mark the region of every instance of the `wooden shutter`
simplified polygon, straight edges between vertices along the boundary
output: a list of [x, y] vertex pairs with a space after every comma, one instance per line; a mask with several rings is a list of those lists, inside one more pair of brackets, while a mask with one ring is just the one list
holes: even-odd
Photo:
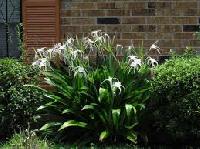
[[24, 37], [26, 49], [26, 57], [28, 62], [32, 61], [32, 60], [34, 53], [34, 49], [42, 47], [50, 47], [54, 44], [60, 41], [60, 36], [59, 31], [60, 33], [59, 11], [59, 1], [61, 0], [23, 0], [23, 17], [24, 33]]

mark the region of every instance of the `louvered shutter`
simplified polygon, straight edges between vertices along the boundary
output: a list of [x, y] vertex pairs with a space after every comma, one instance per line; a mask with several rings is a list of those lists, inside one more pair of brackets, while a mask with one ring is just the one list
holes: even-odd
[[59, 0], [23, 0], [23, 15], [24, 33], [24, 37], [26, 49], [26, 57], [28, 62], [32, 61], [32, 60], [34, 53], [34, 49], [41, 47], [50, 47], [54, 44], [60, 41], [59, 32], [60, 32], [59, 13]]

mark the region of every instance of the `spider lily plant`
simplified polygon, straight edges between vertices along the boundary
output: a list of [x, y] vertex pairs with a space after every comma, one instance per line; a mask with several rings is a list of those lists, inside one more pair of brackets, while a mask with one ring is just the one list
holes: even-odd
[[[50, 119], [40, 130], [43, 132], [50, 132], [51, 135], [58, 136], [64, 140], [69, 140], [74, 137], [81, 142], [108, 142], [129, 141], [133, 143], [137, 143], [137, 138], [138, 132], [136, 128], [138, 124], [138, 117], [140, 113], [145, 107], [144, 103], [148, 98], [148, 91], [149, 85], [148, 80], [150, 75], [151, 67], [157, 65], [157, 63], [153, 58], [142, 59], [135, 54], [134, 47], [130, 46], [126, 48], [120, 45], [114, 46], [114, 39], [112, 39], [105, 33], [99, 30], [93, 32], [87, 37], [81, 39], [75, 38], [76, 39], [70, 38], [63, 44], [56, 44], [53, 48], [49, 49], [44, 48], [36, 51], [36, 60], [33, 64], [34, 67], [40, 67], [47, 83], [55, 88], [53, 91], [46, 91], [46, 104], [40, 106], [38, 109], [42, 114], [53, 115], [54, 119]], [[119, 49], [124, 51], [123, 58], [119, 60], [116, 54], [117, 54]], [[43, 63], [42, 59], [49, 60], [44, 63]]]

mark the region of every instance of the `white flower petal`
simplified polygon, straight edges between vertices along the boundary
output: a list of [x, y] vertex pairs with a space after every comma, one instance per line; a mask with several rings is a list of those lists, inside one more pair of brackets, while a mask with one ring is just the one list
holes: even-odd
[[74, 68], [74, 76], [77, 76], [79, 74], [83, 74], [83, 76], [86, 76], [87, 75], [85, 70], [82, 66], [78, 66]]
[[160, 55], [160, 50], [161, 50], [159, 46], [157, 45], [159, 41], [158, 40], [150, 46], [149, 51], [154, 50], [156, 50]]
[[158, 62], [154, 59], [150, 57], [148, 57], [147, 60], [147, 64], [152, 66], [153, 67], [157, 66], [158, 64]]
[[120, 93], [121, 93], [122, 88], [124, 88], [124, 86], [122, 86], [121, 82], [117, 81], [119, 82], [114, 82], [112, 85], [113, 89], [119, 89]]

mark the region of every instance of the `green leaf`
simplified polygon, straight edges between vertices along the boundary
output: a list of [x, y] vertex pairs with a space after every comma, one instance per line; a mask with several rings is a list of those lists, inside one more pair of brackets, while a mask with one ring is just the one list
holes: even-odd
[[54, 95], [50, 93], [46, 94], [45, 93], [45, 97], [46, 97], [50, 99], [54, 99], [52, 100], [57, 101], [61, 99], [61, 97]]
[[91, 105], [86, 105], [80, 110], [94, 110], [95, 109], [95, 105], [96, 106], [98, 105], [94, 103], [89, 104]]
[[61, 123], [55, 122], [50, 122], [52, 123], [48, 123], [44, 125], [39, 129], [42, 131], [43, 131], [51, 127], [61, 125]]
[[42, 110], [48, 106], [41, 105], [37, 110], [37, 111]]
[[136, 107], [140, 109], [138, 110], [142, 110], [145, 109], [145, 105], [143, 104], [137, 104]]
[[63, 94], [66, 97], [70, 97], [72, 93], [73, 88], [70, 85], [69, 87], [68, 81], [59, 71], [53, 70], [54, 71], [46, 72], [43, 73], [45, 77], [46, 82], [51, 85], [56, 87], [59, 91], [59, 93]]
[[129, 126], [125, 125], [124, 127], [130, 130], [133, 129], [137, 124], [138, 126], [138, 122], [135, 122], [135, 123]]
[[137, 135], [133, 132], [128, 132], [127, 135], [127, 139], [134, 143], [135, 145], [137, 142]]
[[121, 110], [119, 109], [113, 109], [112, 112], [113, 123], [115, 128], [118, 129], [119, 127], [120, 114]]
[[133, 119], [135, 116], [136, 112], [137, 112], [135, 107], [134, 106], [130, 104], [126, 104], [125, 106], [127, 119], [127, 123], [130, 123], [131, 119]]
[[83, 86], [79, 89], [84, 90], [88, 90], [88, 87], [87, 86]]
[[56, 84], [49, 78], [44, 78], [45, 82], [49, 85], [52, 86], [56, 86]]
[[43, 72], [43, 75], [47, 77], [45, 78], [51, 78], [51, 80], [56, 80], [60, 82], [61, 83], [65, 84], [66, 86], [67, 83], [65, 78], [61, 73], [57, 72], [55, 71], [57, 70], [52, 70], [54, 71], [47, 72]]
[[74, 127], [72, 126], [77, 127], [86, 128], [87, 124], [88, 123], [83, 122], [79, 122], [74, 120], [70, 120], [66, 122], [60, 127], [59, 131], [64, 129], [68, 127]]
[[108, 122], [106, 118], [108, 117], [106, 114], [106, 112], [102, 110], [103, 111], [99, 111], [98, 114], [99, 117], [103, 124], [106, 125], [108, 124]]
[[109, 93], [107, 89], [101, 88], [99, 90], [99, 99], [98, 97], [99, 102], [102, 102], [104, 98], [105, 99], [109, 98]]
[[101, 132], [99, 139], [101, 142], [107, 138], [109, 137], [109, 132], [108, 131], [105, 131]]
[[136, 110], [134, 106], [130, 104], [126, 104], [125, 107], [127, 114], [127, 115], [129, 118], [132, 112], [133, 110], [135, 114], [136, 112]]
[[73, 113], [73, 111], [69, 109], [65, 109], [62, 113], [62, 114], [66, 114]]
[[44, 105], [42, 105], [36, 110], [38, 111], [42, 110], [46, 108], [52, 107], [56, 107], [56, 105], [52, 105], [56, 102], [49, 102]]

